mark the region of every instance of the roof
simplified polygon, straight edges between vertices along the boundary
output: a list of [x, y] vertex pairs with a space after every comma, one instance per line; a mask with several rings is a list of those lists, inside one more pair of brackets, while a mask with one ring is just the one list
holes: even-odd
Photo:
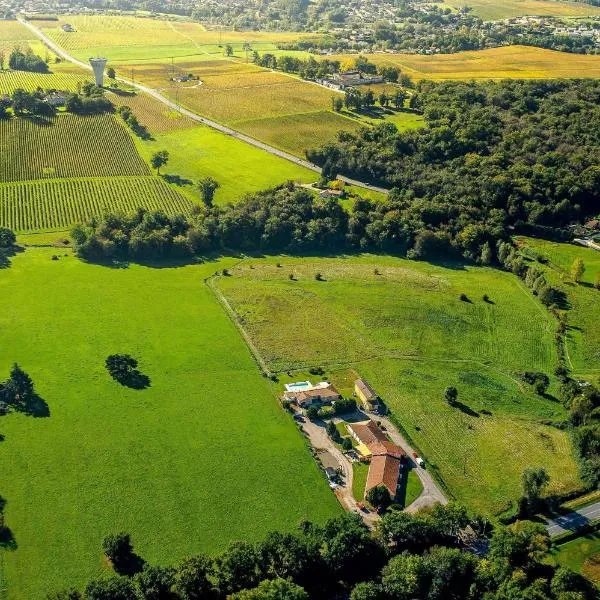
[[334, 386], [331, 386], [327, 388], [321, 388], [313, 389], [302, 391], [296, 394], [296, 398], [298, 402], [300, 402], [314, 398], [327, 399], [337, 399], [341, 396]]
[[355, 382], [355, 386], [357, 387], [367, 400], [372, 400], [378, 397], [376, 393], [369, 383], [362, 379], [357, 379]]
[[384, 433], [373, 421], [370, 420], [366, 423], [360, 423], [347, 425], [354, 433], [361, 443], [368, 445], [378, 441], [382, 442], [387, 440], [387, 439]]
[[393, 498], [396, 494], [401, 464], [401, 460], [389, 455], [380, 455], [372, 457], [368, 474], [366, 486], [366, 491], [378, 486], [382, 485], [386, 487]]
[[387, 441], [379, 441], [369, 445], [369, 448], [373, 456], [388, 455], [400, 459], [405, 456], [405, 452], [397, 445], [392, 442], [385, 440]]

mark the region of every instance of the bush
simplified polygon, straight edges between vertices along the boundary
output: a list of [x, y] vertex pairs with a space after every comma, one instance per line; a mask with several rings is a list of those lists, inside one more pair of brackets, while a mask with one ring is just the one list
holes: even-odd
[[306, 411], [306, 416], [312, 421], [313, 421], [319, 418], [319, 408], [313, 405], [309, 407]]
[[318, 414], [319, 418], [324, 419], [330, 418], [334, 416], [336, 413], [333, 407], [329, 406], [323, 406], [318, 410]]

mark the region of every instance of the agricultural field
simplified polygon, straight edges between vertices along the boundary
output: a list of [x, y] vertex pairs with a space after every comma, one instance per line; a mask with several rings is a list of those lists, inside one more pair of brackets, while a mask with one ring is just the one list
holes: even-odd
[[[568, 361], [574, 375], [595, 380], [600, 376], [600, 328], [598, 324], [600, 317], [600, 291], [593, 286], [600, 269], [600, 252], [592, 249], [572, 244], [562, 244], [529, 238], [517, 238], [524, 249], [525, 254], [533, 259], [539, 255], [550, 261], [545, 265], [538, 265], [546, 270], [552, 283], [564, 291], [568, 299], [567, 321], [569, 326], [567, 338]], [[581, 283], [578, 284], [572, 281], [570, 273], [572, 264], [577, 256], [583, 260], [585, 268]]]
[[[600, 77], [600, 56], [571, 54], [534, 47], [514, 46], [506, 46], [478, 51], [467, 51], [454, 54], [425, 55], [381, 54], [367, 55], [370, 60], [378, 64], [387, 64], [396, 66], [416, 80], [427, 79], [436, 80], [469, 79], [500, 79], [505, 78], [528, 79], [569, 78], [584, 77], [595, 78]], [[347, 59], [346, 54], [330, 58]]]
[[[218, 552], [234, 539], [258, 540], [269, 530], [291, 530], [305, 517], [320, 522], [342, 511], [291, 419], [282, 411], [236, 330], [203, 280], [219, 269], [233, 266], [234, 259], [185, 265], [137, 266], [115, 269], [85, 263], [72, 256], [69, 249], [29, 248], [11, 259], [11, 266], [2, 271], [0, 372], [3, 378], [15, 360], [31, 374], [50, 416], [35, 418], [16, 413], [0, 418], [0, 464], [6, 523], [14, 534], [15, 549], [0, 551], [0, 587], [11, 600], [42, 600], [46, 592], [72, 585], [80, 587], [89, 579], [107, 573], [100, 546], [106, 534], [122, 530], [130, 531], [138, 553], [152, 564], [169, 564], [196, 552]], [[135, 355], [152, 385], [143, 391], [122, 387], [108, 376], [103, 364], [107, 355], [120, 351]]]
[[[275, 48], [277, 43], [294, 41], [308, 34], [282, 32], [222, 31], [207, 31], [201, 24], [174, 20], [170, 21], [129, 16], [76, 16], [68, 15], [55, 22], [35, 22], [53, 39], [80, 59], [86, 59], [90, 55], [107, 55], [111, 61], [139, 61], [193, 56], [218, 57], [223, 55], [223, 47], [227, 44], [231, 44], [236, 54], [241, 55], [244, 42], [252, 43], [252, 48], [262, 52]], [[72, 24], [76, 31], [68, 33], [62, 31], [61, 26], [66, 22]]]
[[111, 115], [80, 117], [73, 115], [60, 115], [48, 121], [38, 121], [22, 118], [14, 118], [0, 121], [0, 153], [11, 158], [0, 163], [0, 182], [22, 181], [49, 178], [83, 177], [134, 176], [150, 175], [149, 169], [137, 152], [131, 137], [123, 126]]
[[594, 15], [600, 14], [600, 8], [580, 2], [549, 0], [504, 0], [500, 3], [496, 0], [444, 0], [444, 3], [455, 9], [463, 8], [467, 6], [471, 9], [473, 14], [485, 20], [497, 20], [530, 15], [541, 16], [572, 17]]
[[119, 211], [130, 213], [141, 207], [151, 210], [161, 210], [170, 215], [188, 213], [194, 205], [191, 201], [161, 179], [154, 177], [112, 177], [110, 178], [83, 178], [14, 183], [0, 185], [0, 226], [10, 228], [18, 232], [27, 232], [49, 230], [65, 230], [74, 224], [105, 213]]
[[34, 91], [39, 87], [43, 89], [56, 89], [68, 91], [76, 91], [78, 86], [85, 82], [90, 80], [90, 76], [82, 73], [60, 72], [55, 72], [47, 74], [42, 74], [20, 71], [10, 71], [0, 71], [0, 94], [11, 94], [17, 89], [23, 89], [27, 91]]
[[[537, 396], [519, 382], [518, 373], [528, 369], [553, 373], [556, 358], [553, 337], [555, 325], [550, 315], [511, 273], [455, 264], [439, 266], [393, 258], [364, 256], [339, 259], [280, 259], [283, 267], [277, 268], [274, 259], [245, 261], [217, 282], [272, 371], [284, 373], [321, 365], [334, 383], [344, 390], [346, 380], [358, 374], [367, 378], [391, 408], [397, 422], [426, 457], [431, 468], [455, 497], [475, 508], [494, 515], [506, 509], [518, 498], [521, 470], [528, 465], [544, 465], [551, 474], [553, 492], [579, 489], [577, 471], [566, 432], [541, 423], [564, 418], [564, 407], [553, 399]], [[460, 409], [450, 408], [443, 399], [444, 388], [454, 384], [459, 391]], [[321, 273], [324, 281], [315, 281], [316, 272]], [[463, 292], [470, 301], [458, 299]], [[297, 281], [288, 279], [291, 272]]]

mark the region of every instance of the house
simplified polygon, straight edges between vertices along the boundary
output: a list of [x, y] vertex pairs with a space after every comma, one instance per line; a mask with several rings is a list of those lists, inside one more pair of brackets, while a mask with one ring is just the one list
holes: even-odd
[[341, 91], [349, 87], [361, 85], [369, 85], [383, 83], [384, 79], [381, 77], [364, 77], [360, 71], [345, 71], [347, 72], [335, 73], [333, 76], [333, 81]]
[[401, 459], [388, 454], [374, 456], [371, 460], [367, 477], [367, 481], [365, 489], [365, 495], [372, 488], [383, 485], [388, 489], [391, 498], [395, 499], [400, 475]]
[[62, 25], [62, 30], [65, 32], [75, 32], [75, 31], [74, 27], [70, 24], [68, 23], [66, 23]]
[[376, 442], [383, 442], [388, 441], [383, 431], [370, 419], [367, 423], [353, 423], [348, 425], [348, 429], [357, 442], [370, 448], [370, 446]]
[[365, 410], [372, 412], [379, 412], [382, 406], [380, 398], [368, 382], [362, 379], [357, 379], [354, 383], [354, 392], [361, 402]]
[[329, 481], [334, 481], [338, 479], [340, 470], [340, 465], [335, 457], [331, 453], [326, 450], [321, 451], [323, 452], [319, 452], [318, 457]]
[[320, 382], [314, 385], [309, 381], [284, 385], [286, 390], [283, 396], [284, 400], [294, 403], [301, 408], [305, 409], [313, 405], [330, 404], [334, 401], [340, 399], [341, 396], [335, 387], [328, 382]]
[[44, 102], [54, 107], [61, 107], [66, 105], [67, 93], [65, 92], [52, 92], [47, 94], [44, 98]]
[[344, 196], [344, 190], [326, 189], [321, 191], [320, 190], [319, 197], [323, 199], [334, 198], [340, 198]]
[[391, 498], [395, 500], [402, 461], [406, 453], [398, 445], [388, 440], [385, 433], [370, 419], [367, 423], [357, 423], [348, 425], [348, 429], [358, 443], [355, 450], [365, 459], [371, 459], [365, 489], [365, 495], [372, 488], [382, 485], [386, 487], [390, 493]]

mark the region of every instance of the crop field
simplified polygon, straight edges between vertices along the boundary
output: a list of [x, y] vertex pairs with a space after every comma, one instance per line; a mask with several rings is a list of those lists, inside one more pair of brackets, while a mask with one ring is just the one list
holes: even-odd
[[[527, 238], [519, 238], [519, 242], [532, 252], [531, 256], [541, 255], [549, 261], [546, 270], [551, 281], [566, 293], [570, 309], [566, 311], [569, 328], [567, 338], [568, 360], [575, 375], [583, 377], [596, 378], [600, 375], [600, 328], [598, 324], [600, 317], [600, 291], [593, 287], [597, 273], [600, 272], [600, 252], [592, 249], [570, 244], [562, 244]], [[576, 257], [581, 257], [586, 268], [580, 284], [573, 283], [570, 274], [571, 267]]]
[[496, 0], [444, 0], [445, 4], [457, 9], [467, 6], [472, 9], [473, 14], [485, 20], [497, 20], [527, 15], [567, 17], [594, 15], [600, 14], [600, 8], [580, 2], [569, 2], [554, 0], [504, 0], [500, 3]]
[[198, 124], [191, 119], [183, 115], [179, 112], [171, 110], [162, 103], [152, 97], [142, 93], [129, 96], [125, 95], [111, 94], [107, 96], [116, 107], [125, 105], [130, 107], [141, 124], [147, 128], [150, 134], [157, 133], [161, 133], [190, 128], [197, 127]]
[[5, 42], [13, 42], [24, 41], [32, 38], [32, 33], [17, 21], [4, 20], [0, 20], [0, 43]]
[[[523, 79], [569, 78], [584, 77], [595, 78], [600, 77], [600, 56], [572, 54], [532, 47], [518, 46], [508, 46], [477, 51], [467, 51], [454, 54], [426, 55], [379, 55], [367, 55], [374, 63], [395, 65], [416, 80], [425, 79], [439, 80], [458, 79], [493, 79], [512, 78]], [[348, 56], [341, 55], [333, 58], [344, 59]]]
[[[199, 55], [217, 56], [222, 55], [225, 44], [232, 44], [235, 52], [240, 53], [244, 42], [250, 42], [255, 50], [264, 51], [275, 47], [275, 43], [294, 41], [307, 34], [284, 32], [264, 32], [208, 31], [199, 23], [176, 21], [169, 21], [129, 16], [75, 16], [67, 15], [57, 22], [37, 22], [50, 36], [62, 46], [72, 52], [79, 58], [88, 58], [88, 53], [106, 55], [113, 61], [142, 60]], [[72, 24], [76, 31], [68, 33], [62, 31], [61, 26], [66, 22]]]
[[0, 226], [10, 228], [18, 232], [59, 229], [66, 229], [74, 224], [109, 211], [133, 212], [139, 207], [155, 210], [159, 209], [171, 215], [189, 212], [193, 205], [189, 199], [157, 177], [114, 177], [112, 178], [51, 180], [47, 181], [27, 182], [0, 185]]
[[0, 163], [0, 182], [31, 180], [50, 178], [79, 177], [142, 176], [150, 174], [148, 167], [137, 153], [133, 141], [123, 126], [111, 115], [88, 117], [79, 117], [72, 115], [59, 115], [52, 120], [42, 122], [21, 118], [16, 118], [0, 121], [0, 153], [11, 158]]
[[[490, 269], [451, 265], [445, 267], [391, 258], [367, 256], [342, 259], [277, 259], [284, 264], [278, 269], [273, 259], [245, 261], [231, 271], [231, 277], [219, 279], [219, 286], [236, 311], [241, 322], [272, 369], [278, 373], [321, 365], [334, 382], [349, 367], [369, 380], [386, 401], [400, 424], [427, 458], [430, 465], [457, 498], [486, 513], [499, 513], [518, 498], [520, 470], [529, 465], [544, 465], [550, 471], [553, 491], [574, 490], [579, 484], [567, 434], [539, 421], [564, 418], [561, 404], [535, 395], [519, 383], [518, 372], [537, 369], [551, 374], [555, 365], [552, 318], [513, 275]], [[457, 386], [461, 408], [449, 408], [442, 396], [447, 385]], [[326, 281], [314, 280], [318, 271]], [[294, 273], [296, 281], [289, 281], [288, 273]], [[465, 292], [469, 302], [458, 299]], [[483, 294], [489, 295], [489, 303], [482, 300]]]
[[200, 125], [193, 128], [154, 135], [152, 141], [138, 141], [138, 147], [142, 155], [149, 159], [152, 153], [166, 147], [170, 153], [169, 163], [161, 170], [167, 178], [172, 178], [180, 182], [180, 190], [188, 195], [196, 202], [200, 202], [200, 196], [195, 186], [199, 179], [210, 175], [219, 182], [220, 186], [216, 193], [215, 200], [216, 204], [237, 201], [246, 193], [257, 191], [283, 183], [289, 180], [306, 183], [318, 180], [318, 174], [231, 137], [204, 126]]
[[57, 89], [69, 91], [76, 91], [77, 85], [90, 80], [90, 76], [82, 73], [62, 72], [55, 72], [48, 74], [42, 74], [20, 71], [0, 71], [0, 94], [11, 94], [16, 89], [20, 88], [29, 91], [33, 91], [39, 87], [43, 89]]
[[[81, 587], [89, 579], [107, 573], [100, 546], [106, 534], [123, 530], [131, 532], [138, 554], [153, 564], [170, 564], [196, 552], [216, 552], [235, 539], [257, 540], [270, 530], [292, 530], [304, 517], [320, 522], [341, 510], [292, 420], [282, 411], [237, 332], [203, 281], [218, 268], [231, 267], [234, 259], [186, 265], [136, 266], [118, 269], [86, 264], [62, 249], [56, 261], [57, 248], [30, 248], [12, 259], [10, 268], [2, 270], [0, 372], [4, 377], [15, 360], [32, 375], [38, 393], [48, 405], [49, 417], [34, 418], [15, 413], [1, 418], [0, 464], [6, 523], [14, 534], [15, 550], [0, 549], [1, 580], [10, 600], [43, 600], [47, 592], [72, 585]], [[103, 365], [107, 355], [120, 351], [135, 355], [152, 385], [143, 391], [122, 387], [109, 377]]]

